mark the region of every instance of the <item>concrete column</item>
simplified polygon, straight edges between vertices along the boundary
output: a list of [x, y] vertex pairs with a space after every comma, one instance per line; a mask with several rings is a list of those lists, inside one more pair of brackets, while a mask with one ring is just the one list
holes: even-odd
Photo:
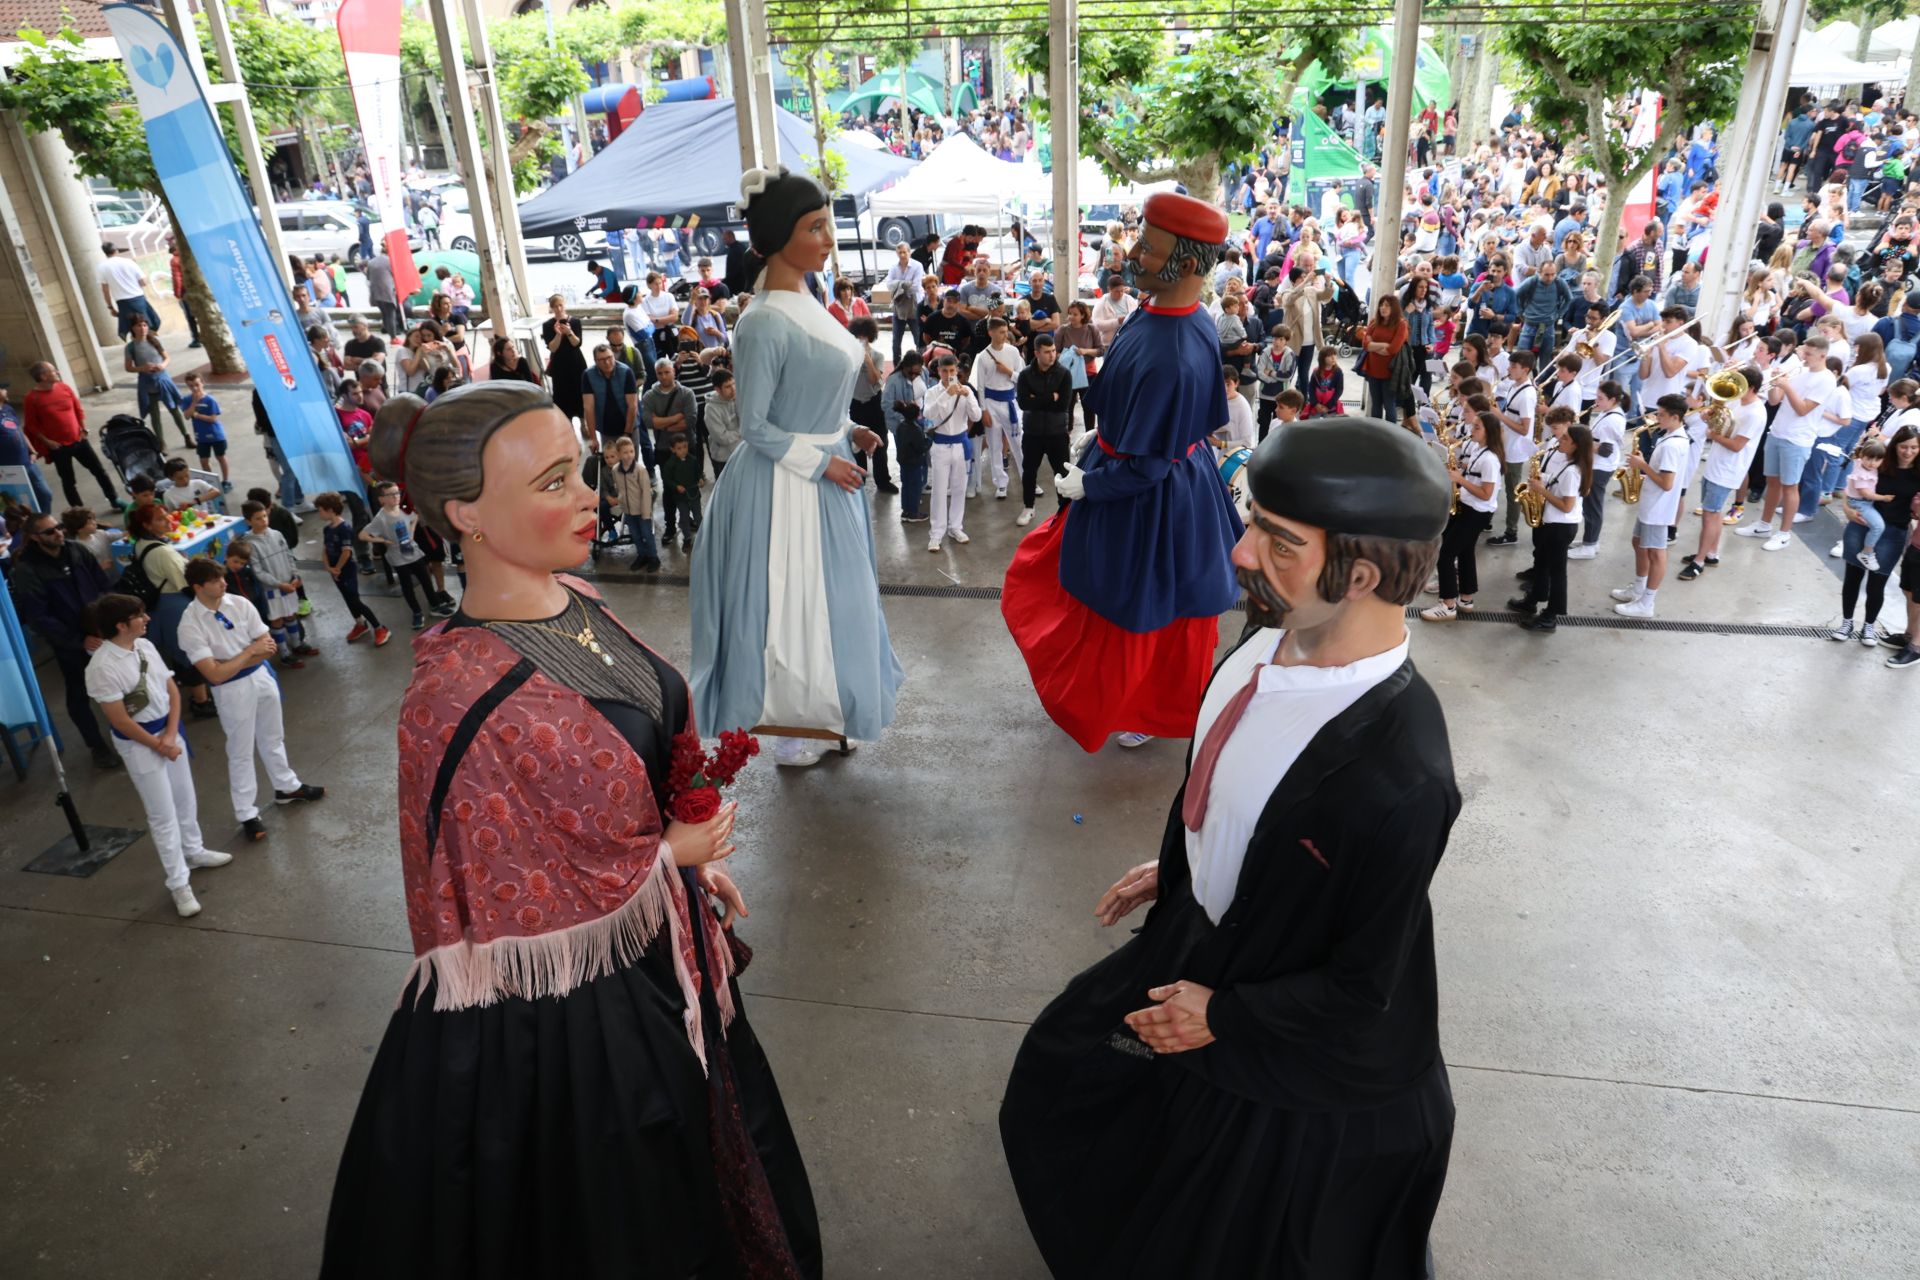
[[1051, 139], [1053, 205], [1051, 231], [1051, 252], [1056, 293], [1065, 292], [1069, 301], [1078, 296], [1079, 238], [1079, 208], [1077, 186], [1077, 164], [1079, 156], [1079, 105], [1078, 0], [1050, 0], [1050, 59], [1047, 77]]
[[[49, 131], [27, 136], [29, 166], [38, 172], [61, 251], [66, 260], [75, 306], [98, 345], [120, 345], [115, 318], [111, 316], [96, 281], [97, 263], [102, 260], [100, 232], [71, 152], [57, 131]], [[112, 386], [112, 372], [95, 353], [92, 372], [95, 385]]]
[[[488, 170], [479, 142], [476, 117], [450, 0], [427, 0], [426, 8], [434, 28], [446, 82], [452, 137], [467, 192], [479, 257], [485, 302], [491, 313], [504, 317], [509, 312], [513, 286], [501, 249], [499, 229], [490, 196]], [[504, 333], [504, 319], [497, 324], [498, 331]]]
[[773, 66], [765, 7], [759, 0], [745, 0], [744, 6], [747, 18], [750, 60], [751, 90], [749, 96], [754, 114], [763, 164], [776, 164], [780, 162], [780, 151], [773, 77]]
[[506, 335], [513, 319], [530, 314], [531, 296], [524, 242], [521, 232], [510, 154], [510, 143], [502, 113], [497, 86], [498, 74], [478, 0], [461, 0], [469, 47], [475, 67], [474, 78], [479, 118], [485, 121], [489, 139], [490, 184], [488, 189], [494, 200], [492, 210], [500, 234], [499, 245], [514, 291], [499, 295], [500, 303], [488, 302], [495, 335]]
[[1407, 154], [1412, 122], [1412, 105], [1421, 12], [1421, 0], [1396, 0], [1391, 69], [1385, 122], [1381, 141], [1380, 176], [1375, 226], [1373, 274], [1369, 299], [1378, 299], [1392, 289], [1397, 275], [1397, 257], [1406, 178]]
[[1736, 114], [1721, 151], [1722, 199], [1699, 310], [1703, 335], [1709, 343], [1718, 343], [1739, 311], [1751, 252], [1752, 234], [1767, 201], [1776, 143], [1780, 135], [1792, 60], [1807, 14], [1807, 0], [1765, 0], [1748, 57]]
[[723, 0], [727, 31], [727, 53], [726, 64], [735, 111], [741, 167], [743, 172], [761, 166], [762, 152], [758, 134], [759, 122], [753, 107], [755, 84], [752, 68], [752, 44], [747, 13], [752, 0]]

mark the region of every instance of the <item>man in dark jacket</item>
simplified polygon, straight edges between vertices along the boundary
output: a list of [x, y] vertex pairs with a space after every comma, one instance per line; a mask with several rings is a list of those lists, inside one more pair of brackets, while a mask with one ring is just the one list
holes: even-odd
[[50, 514], [40, 513], [29, 518], [26, 537], [10, 578], [16, 606], [23, 622], [46, 640], [65, 683], [67, 710], [98, 767], [109, 770], [124, 767], [119, 755], [108, 745], [95, 718], [84, 680], [90, 655], [103, 642], [87, 627], [84, 610], [108, 590], [108, 578], [91, 552], [77, 543], [69, 543], [59, 522]]
[[1023, 528], [1032, 522], [1038, 490], [1039, 467], [1044, 458], [1055, 478], [1065, 473], [1069, 458], [1069, 433], [1073, 390], [1071, 374], [1058, 363], [1055, 337], [1042, 331], [1032, 338], [1034, 362], [1020, 372], [1015, 383], [1016, 403], [1023, 416], [1025, 438], [1028, 442], [1023, 454], [1023, 505], [1016, 523]]
[[1404, 615], [1436, 561], [1451, 488], [1433, 452], [1416, 437], [1372, 419], [1328, 418], [1311, 430], [1271, 432], [1248, 463], [1251, 521], [1231, 557], [1247, 595], [1248, 633], [1216, 670], [1195, 728], [1187, 783], [1173, 803], [1158, 859], [1127, 871], [1095, 908], [1105, 925], [1152, 901], [1139, 933], [1075, 980], [1034, 1022], [1015, 1063], [999, 1119], [1009, 1168], [1040, 1253], [1060, 1280], [1120, 1274], [1239, 1277], [1285, 1275], [1324, 1280], [1420, 1277], [1450, 1149], [1455, 1114], [1438, 1038], [1434, 930], [1427, 890], [1460, 807], [1444, 717], [1435, 695], [1408, 658]]

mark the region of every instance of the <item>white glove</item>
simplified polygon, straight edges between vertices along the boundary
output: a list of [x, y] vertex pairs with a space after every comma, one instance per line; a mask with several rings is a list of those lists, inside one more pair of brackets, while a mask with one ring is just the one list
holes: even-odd
[[1059, 497], [1069, 500], [1077, 500], [1083, 498], [1085, 492], [1084, 485], [1084, 472], [1078, 465], [1068, 464], [1064, 473], [1055, 477], [1055, 491]]

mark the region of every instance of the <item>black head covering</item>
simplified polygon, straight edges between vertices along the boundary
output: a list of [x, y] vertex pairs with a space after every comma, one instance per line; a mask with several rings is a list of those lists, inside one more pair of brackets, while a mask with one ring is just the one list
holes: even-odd
[[1247, 468], [1249, 492], [1256, 505], [1278, 516], [1342, 534], [1420, 540], [1438, 537], [1446, 527], [1451, 496], [1449, 479], [1435, 449], [1410, 432], [1378, 419], [1347, 416], [1311, 419], [1278, 428], [1256, 447]]
[[751, 169], [742, 176], [742, 206], [752, 249], [763, 258], [770, 258], [782, 250], [790, 238], [794, 227], [802, 216], [829, 203], [823, 187], [808, 175], [791, 173], [783, 166], [777, 165], [770, 169]]

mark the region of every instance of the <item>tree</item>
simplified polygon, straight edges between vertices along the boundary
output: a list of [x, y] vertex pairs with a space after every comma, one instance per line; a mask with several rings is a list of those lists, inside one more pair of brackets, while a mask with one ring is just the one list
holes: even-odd
[[[1201, 198], [1217, 198], [1225, 166], [1248, 160], [1271, 142], [1273, 127], [1287, 111], [1302, 74], [1315, 60], [1336, 71], [1344, 68], [1358, 42], [1354, 24], [1318, 24], [1298, 31], [1230, 22], [1229, 4], [1196, 5], [1221, 24], [1199, 36], [1187, 52], [1170, 56], [1171, 40], [1157, 6], [1141, 3], [1125, 11], [1103, 5], [1099, 23], [1080, 30], [1080, 144], [1115, 178], [1139, 183], [1175, 179]], [[1019, 5], [1024, 20], [1009, 43], [1013, 63], [1024, 73], [1047, 72], [1052, 34], [1044, 5]], [[1108, 24], [1130, 13], [1136, 24], [1119, 30]], [[1043, 118], [1052, 105], [1044, 100], [1036, 105]]]
[[[166, 208], [169, 225], [178, 225], [171, 203], [159, 183], [138, 111], [120, 61], [91, 59], [81, 49], [82, 36], [68, 23], [54, 39], [31, 27], [19, 31], [18, 38], [30, 48], [0, 82], [0, 108], [16, 112], [31, 132], [57, 131], [70, 150], [83, 177], [102, 178], [118, 189], [148, 191]], [[245, 368], [189, 246], [182, 237], [175, 243], [182, 259], [186, 303], [193, 308], [212, 371], [217, 374], [245, 373]]]
[[[1707, 9], [1685, 19], [1667, 16], [1671, 9], [1652, 11], [1644, 18], [1625, 13], [1616, 21], [1599, 25], [1556, 22], [1551, 8], [1516, 9], [1499, 34], [1516, 102], [1531, 107], [1534, 125], [1547, 135], [1577, 140], [1567, 150], [1606, 180], [1607, 202], [1596, 231], [1595, 268], [1605, 280], [1615, 254], [1625, 198], [1691, 125], [1729, 119], [1735, 109], [1755, 23], [1753, 13]], [[1658, 126], [1649, 144], [1636, 148], [1627, 144], [1628, 111], [1642, 89], [1663, 95]]]
[[[451, 131], [441, 86], [446, 77], [440, 58], [436, 36], [431, 22], [413, 14], [405, 14], [402, 19], [400, 56], [404, 81], [402, 91], [410, 115], [416, 109], [411, 105], [416, 94], [426, 102], [443, 155], [452, 158], [454, 151]], [[465, 46], [462, 40], [463, 58]]]
[[[228, 0], [227, 9], [241, 82], [246, 86], [249, 104], [264, 133], [286, 126], [298, 130], [307, 141], [316, 173], [323, 176], [330, 166], [341, 190], [349, 190], [335, 154], [326, 147], [320, 129], [321, 123], [340, 123], [356, 119], [347, 86], [344, 59], [337, 35], [332, 31], [269, 17], [255, 0]], [[195, 15], [197, 37], [210, 72], [219, 68], [206, 14]], [[237, 154], [238, 142], [229, 132], [229, 145]]]
[[[535, 13], [489, 23], [488, 36], [494, 55], [502, 115], [518, 124], [521, 131], [508, 152], [518, 192], [528, 192], [538, 185], [547, 162], [559, 152], [560, 140], [549, 120], [571, 112], [574, 100], [591, 86], [583, 64], [583, 43], [574, 35], [597, 15], [608, 17], [599, 5], [567, 14], [567, 21], [556, 25], [554, 46], [549, 46], [544, 19]], [[565, 42], [560, 39], [561, 31], [569, 33]]]

